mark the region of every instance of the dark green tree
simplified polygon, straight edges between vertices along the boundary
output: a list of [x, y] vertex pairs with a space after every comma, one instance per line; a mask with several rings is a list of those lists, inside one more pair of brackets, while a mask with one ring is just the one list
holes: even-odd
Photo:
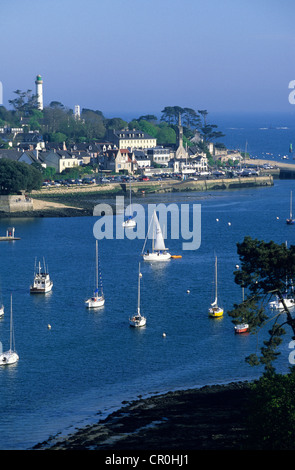
[[17, 98], [8, 101], [12, 105], [16, 112], [19, 117], [21, 117], [28, 116], [32, 114], [33, 110], [35, 110], [38, 108], [37, 95], [32, 94], [32, 90], [28, 90], [25, 92], [20, 91], [19, 89], [14, 92], [17, 96]]
[[[246, 360], [253, 365], [263, 364], [266, 372], [274, 372], [273, 361], [279, 356], [278, 347], [282, 341], [282, 336], [288, 327], [292, 338], [295, 339], [295, 321], [285, 303], [283, 293], [287, 290], [292, 288], [295, 274], [295, 246], [291, 245], [289, 249], [285, 244], [279, 245], [272, 241], [268, 242], [261, 241], [247, 236], [242, 243], [237, 243], [237, 251], [240, 257], [241, 265], [238, 270], [234, 272], [235, 282], [247, 291], [247, 297], [241, 304], [235, 304], [233, 309], [228, 312], [235, 324], [243, 322], [249, 323], [251, 332], [256, 333], [265, 325], [269, 326], [269, 337], [263, 343], [260, 357], [256, 354], [251, 354]], [[275, 295], [279, 298], [283, 308], [275, 315], [268, 307], [269, 299]]]
[[156, 121], [157, 123], [157, 117], [154, 115], [147, 114], [149, 115], [140, 116], [138, 119], [138, 121], [143, 120], [155, 123]]
[[21, 162], [16, 162], [6, 158], [2, 158], [0, 161], [0, 194], [4, 195], [17, 194], [21, 191], [26, 191], [30, 192], [34, 189], [40, 189], [42, 181], [42, 174], [35, 168], [25, 163]]
[[249, 397], [248, 422], [250, 448], [254, 448], [257, 450], [295, 450], [295, 404], [294, 400], [295, 388], [295, 369], [292, 367], [289, 374], [284, 375], [280, 374], [264, 375], [257, 381], [251, 385], [251, 392]]
[[162, 112], [161, 121], [164, 121], [168, 123], [169, 125], [176, 124], [178, 123], [179, 115], [181, 115], [184, 113], [184, 109], [178, 106], [167, 106], [160, 112]]

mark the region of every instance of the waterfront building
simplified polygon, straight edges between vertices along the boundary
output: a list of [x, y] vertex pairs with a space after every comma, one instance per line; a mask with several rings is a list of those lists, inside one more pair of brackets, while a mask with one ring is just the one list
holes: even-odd
[[138, 169], [140, 169], [149, 168], [151, 165], [151, 159], [148, 154], [147, 156], [144, 150], [134, 150], [133, 152], [136, 160]]
[[44, 161], [47, 167], [51, 167], [55, 168], [56, 172], [59, 173], [68, 168], [72, 168], [83, 164], [83, 158], [80, 156], [64, 150], [57, 150], [53, 150], [48, 152], [44, 157]]
[[157, 143], [156, 138], [152, 137], [144, 132], [140, 130], [113, 130], [115, 129], [109, 131], [107, 137], [110, 142], [114, 144], [120, 149], [125, 149], [130, 148], [131, 150], [136, 149], [146, 149], [156, 147]]
[[18, 160], [19, 162], [23, 162], [29, 164], [35, 163], [39, 163], [42, 167], [46, 168], [45, 158], [46, 154], [46, 152], [40, 152], [39, 150], [35, 150], [33, 151], [26, 151], [22, 152], [20, 156]]
[[127, 149], [112, 149], [102, 153], [99, 157], [99, 160], [101, 164], [101, 169], [106, 171], [120, 173], [124, 173], [133, 174], [137, 170], [138, 166], [135, 157], [134, 153]]
[[156, 147], [148, 149], [146, 154], [150, 157], [152, 162], [163, 166], [167, 166], [168, 167], [170, 161], [173, 156], [173, 152], [171, 155], [171, 149], [163, 147], [164, 146], [156, 146]]

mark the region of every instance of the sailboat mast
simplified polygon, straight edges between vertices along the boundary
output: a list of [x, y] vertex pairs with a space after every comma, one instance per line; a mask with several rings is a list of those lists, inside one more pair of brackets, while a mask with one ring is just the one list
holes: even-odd
[[98, 242], [96, 238], [96, 288], [98, 292]]
[[290, 199], [290, 219], [292, 219], [292, 192], [291, 190]]
[[139, 262], [139, 267], [138, 282], [138, 307], [137, 309], [139, 315], [140, 313], [140, 279], [141, 275], [140, 270], [140, 264]]
[[215, 257], [215, 302], [217, 302], [217, 257]]
[[131, 181], [129, 181], [129, 186], [130, 184], [129, 191], [130, 205], [130, 218], [132, 215], [132, 208], [131, 193]]
[[152, 244], [152, 252], [154, 252], [154, 247], [155, 231], [155, 211], [153, 214], [153, 229]]
[[12, 322], [12, 293], [11, 295], [11, 299], [10, 314], [10, 352], [12, 349], [12, 333], [13, 329]]

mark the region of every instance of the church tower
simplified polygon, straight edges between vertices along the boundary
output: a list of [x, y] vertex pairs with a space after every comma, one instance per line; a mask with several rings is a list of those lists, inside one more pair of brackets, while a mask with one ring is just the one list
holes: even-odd
[[35, 82], [36, 86], [36, 95], [37, 97], [38, 109], [42, 111], [43, 109], [43, 81], [41, 75], [37, 75]]
[[178, 129], [176, 142], [177, 148], [175, 156], [176, 160], [177, 159], [187, 158], [187, 152], [183, 146], [183, 129], [181, 121], [181, 114], [179, 113], [178, 125]]

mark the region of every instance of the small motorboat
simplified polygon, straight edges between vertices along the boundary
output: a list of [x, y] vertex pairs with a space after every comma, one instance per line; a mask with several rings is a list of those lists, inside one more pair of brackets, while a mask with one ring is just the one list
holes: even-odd
[[243, 324], [239, 324], [234, 327], [235, 332], [236, 334], [240, 334], [245, 333], [249, 331], [249, 324], [245, 323], [241, 323]]

